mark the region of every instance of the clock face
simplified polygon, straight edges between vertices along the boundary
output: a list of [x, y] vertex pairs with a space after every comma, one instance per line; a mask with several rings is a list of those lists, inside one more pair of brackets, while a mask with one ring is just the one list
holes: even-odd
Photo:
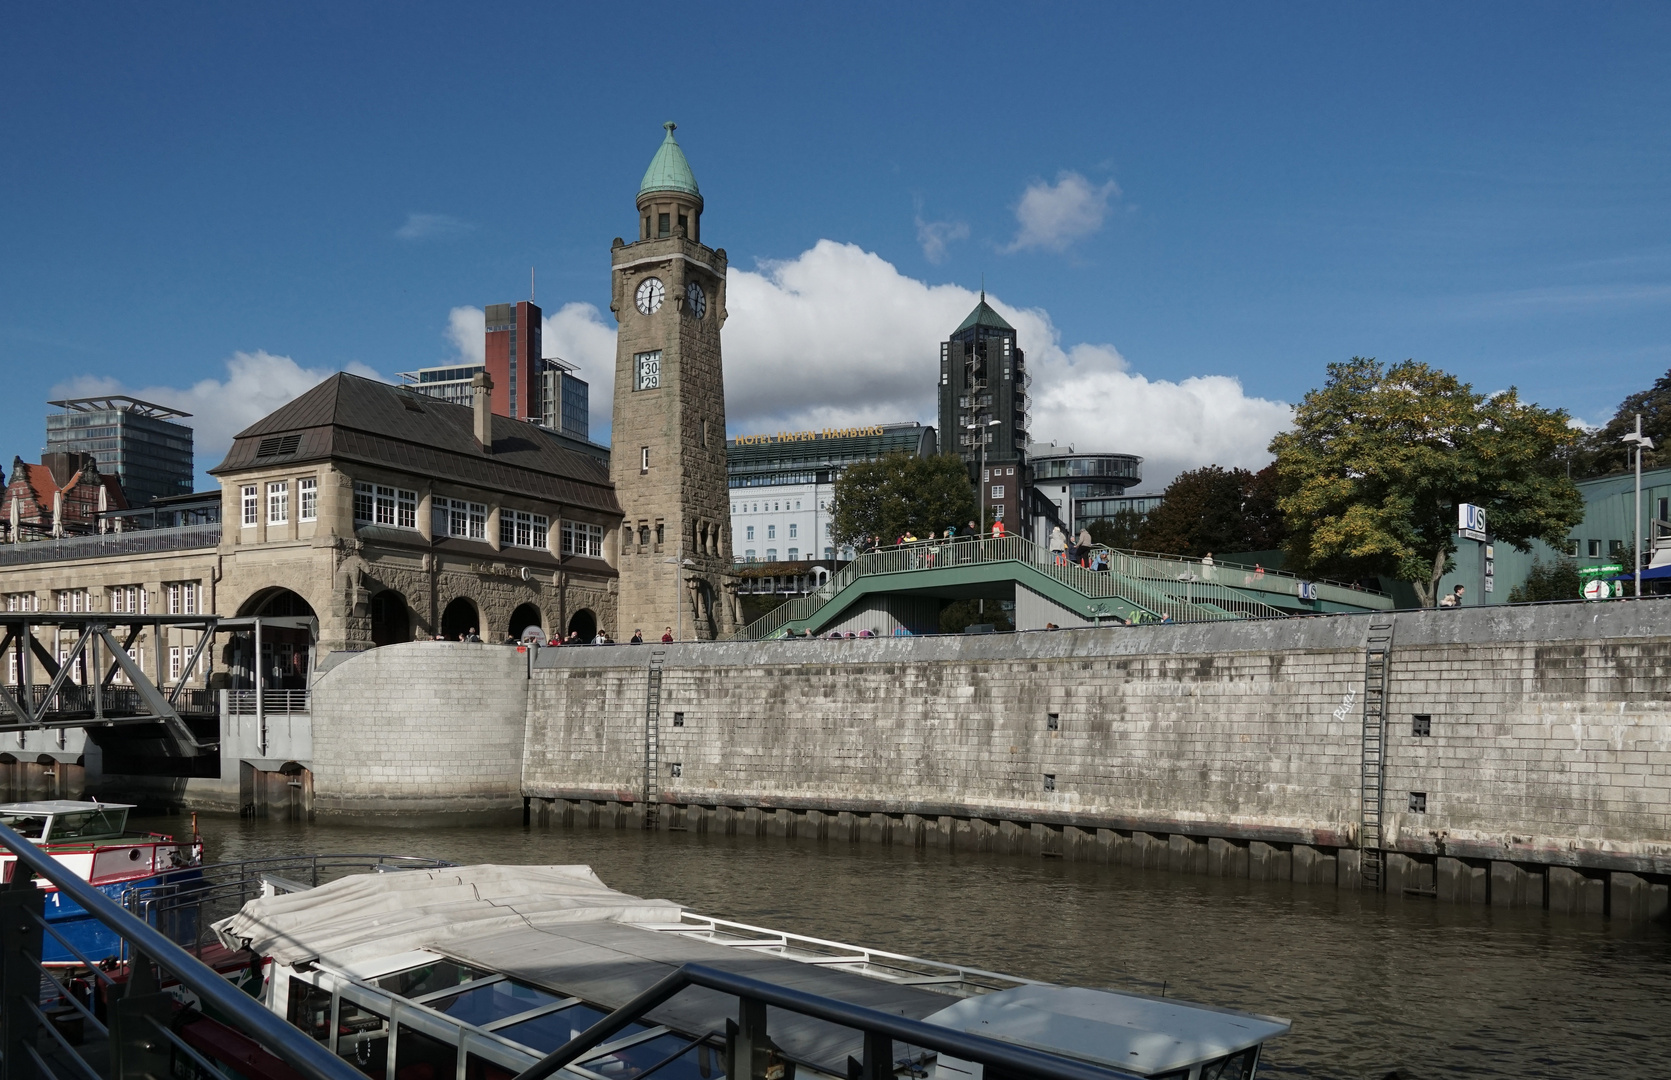
[[665, 288], [663, 284], [658, 278], [650, 277], [641, 282], [636, 292], [636, 306], [641, 313], [647, 315], [653, 314], [658, 311], [665, 297]]
[[706, 299], [705, 292], [697, 282], [691, 282], [687, 285], [686, 294], [687, 307], [692, 317], [699, 320], [704, 317], [706, 309]]

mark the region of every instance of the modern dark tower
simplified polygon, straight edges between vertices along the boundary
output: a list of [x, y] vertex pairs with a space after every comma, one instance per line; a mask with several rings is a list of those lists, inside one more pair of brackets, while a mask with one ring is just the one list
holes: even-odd
[[941, 346], [940, 373], [940, 442], [943, 452], [956, 452], [967, 462], [988, 527], [995, 521], [1002, 520], [1012, 534], [1025, 530], [1027, 487], [1027, 386], [1030, 381], [1014, 328], [987, 304], [983, 290], [977, 306]]

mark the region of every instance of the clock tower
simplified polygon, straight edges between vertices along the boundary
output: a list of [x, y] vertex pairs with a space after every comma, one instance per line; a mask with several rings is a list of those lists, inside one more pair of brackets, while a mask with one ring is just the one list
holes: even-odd
[[726, 588], [731, 560], [724, 393], [720, 332], [725, 318], [726, 253], [701, 244], [702, 196], [669, 121], [664, 140], [646, 171], [637, 198], [638, 238], [629, 244], [617, 237], [612, 250], [612, 309], [618, 322], [610, 469], [622, 514], [617, 641], [639, 628], [654, 641], [670, 626], [679, 640], [710, 640], [737, 630], [739, 614], [734, 581]]

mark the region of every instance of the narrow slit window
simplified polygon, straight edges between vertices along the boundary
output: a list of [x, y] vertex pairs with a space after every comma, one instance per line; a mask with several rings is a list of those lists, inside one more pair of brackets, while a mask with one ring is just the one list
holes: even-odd
[[1431, 737], [1431, 714], [1414, 714], [1412, 718], [1412, 736], [1417, 737]]

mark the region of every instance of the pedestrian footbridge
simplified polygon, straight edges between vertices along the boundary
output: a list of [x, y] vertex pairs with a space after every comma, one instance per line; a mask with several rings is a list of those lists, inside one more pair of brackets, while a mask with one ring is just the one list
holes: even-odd
[[864, 554], [840, 569], [809, 595], [787, 602], [746, 627], [738, 637], [758, 639], [843, 630], [938, 632], [938, 611], [948, 602], [974, 599], [1014, 603], [1016, 629], [1156, 622], [1196, 622], [1285, 617], [1290, 615], [1391, 610], [1394, 602], [1384, 594], [1338, 583], [1306, 580], [1286, 573], [1152, 554], [1109, 551], [1106, 571], [1056, 565], [1051, 552], [1019, 536], [915, 543]]

